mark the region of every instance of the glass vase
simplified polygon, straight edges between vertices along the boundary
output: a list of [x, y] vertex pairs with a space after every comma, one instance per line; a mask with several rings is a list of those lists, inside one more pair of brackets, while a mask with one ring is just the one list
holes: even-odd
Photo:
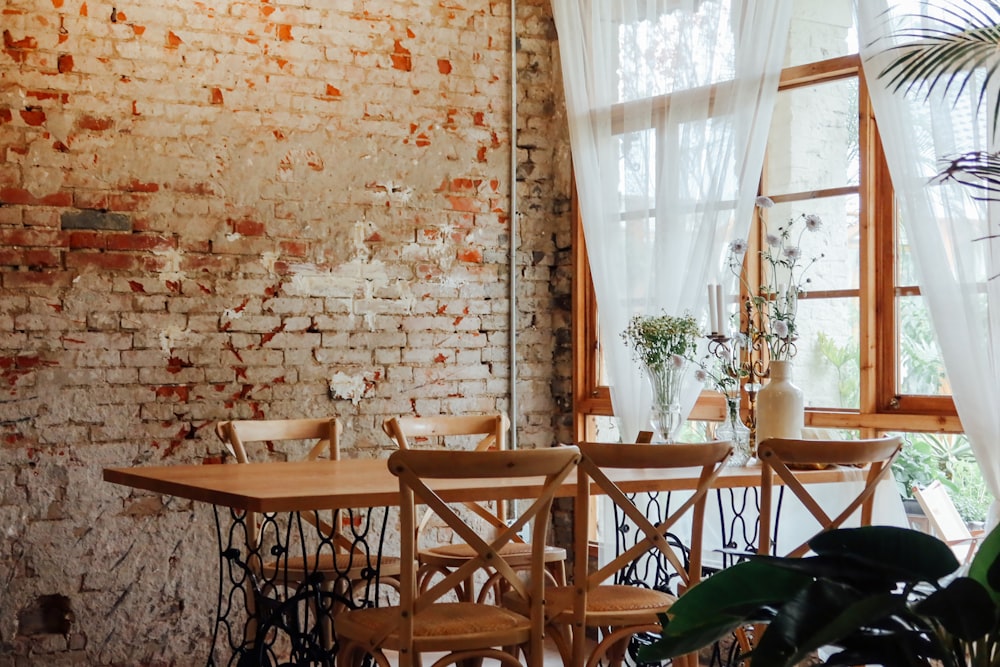
[[792, 362], [772, 360], [769, 365], [769, 382], [762, 387], [757, 395], [756, 434], [757, 445], [769, 438], [787, 438], [796, 439], [801, 438], [804, 422], [804, 400], [802, 390], [792, 382]]
[[680, 392], [686, 366], [686, 363], [677, 364], [668, 362], [660, 365], [646, 367], [646, 373], [651, 385], [653, 396], [650, 422], [655, 433], [653, 441], [672, 444], [681, 425]]
[[726, 402], [726, 415], [722, 423], [716, 428], [715, 435], [716, 440], [727, 440], [733, 443], [733, 453], [727, 461], [725, 465], [734, 466], [745, 466], [751, 458], [750, 445], [750, 430], [742, 421], [740, 415], [740, 396], [738, 392], [733, 394], [727, 394], [725, 398]]

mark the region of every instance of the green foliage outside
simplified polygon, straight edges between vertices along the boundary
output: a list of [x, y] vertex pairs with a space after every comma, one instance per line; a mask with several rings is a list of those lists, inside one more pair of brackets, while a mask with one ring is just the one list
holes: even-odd
[[[912, 486], [923, 487], [938, 479], [946, 486], [962, 518], [970, 522], [984, 521], [992, 499], [983, 480], [967, 437], [962, 434], [904, 433], [905, 446], [893, 466], [893, 472], [902, 498], [912, 498]], [[927, 313], [916, 300], [903, 299], [899, 301], [900, 321], [901, 372], [906, 393], [935, 395], [940, 393], [945, 379], [941, 367], [940, 356]], [[840, 345], [830, 337], [820, 333], [817, 342], [818, 355], [834, 370], [840, 406], [858, 406], [860, 393], [859, 351], [856, 345]]]

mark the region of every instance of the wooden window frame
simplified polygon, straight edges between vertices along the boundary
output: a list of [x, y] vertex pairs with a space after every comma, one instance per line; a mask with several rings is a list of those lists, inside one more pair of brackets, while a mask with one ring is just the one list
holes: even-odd
[[[778, 91], [857, 77], [859, 84], [859, 119], [860, 181], [857, 187], [825, 189], [822, 195], [859, 194], [863, 206], [858, 220], [862, 237], [858, 297], [861, 304], [860, 403], [858, 410], [808, 408], [805, 417], [806, 426], [818, 428], [857, 429], [862, 437], [873, 437], [889, 431], [961, 433], [963, 429], [951, 397], [900, 395], [896, 394], [896, 336], [895, 297], [920, 293], [914, 286], [896, 287], [894, 271], [878, 270], [874, 267], [895, 266], [895, 210], [891, 183], [858, 54], [851, 55], [784, 69]], [[574, 427], [577, 440], [589, 439], [588, 416], [613, 416], [609, 387], [598, 384], [599, 344], [596, 297], [587, 258], [582, 224], [573, 191], [573, 291]], [[724, 402], [718, 393], [704, 390], [689, 418], [698, 420], [719, 421], [723, 416]], [[757, 218], [751, 231], [751, 246], [761, 247], [763, 231]], [[759, 271], [758, 263], [750, 262], [749, 271]], [[788, 201], [810, 197], [790, 196], [781, 199]], [[760, 280], [750, 279], [745, 284], [759, 284]]]

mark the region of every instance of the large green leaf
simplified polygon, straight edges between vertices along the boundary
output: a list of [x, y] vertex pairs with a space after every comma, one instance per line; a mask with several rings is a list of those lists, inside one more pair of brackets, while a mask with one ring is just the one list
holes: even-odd
[[995, 603], [1000, 607], [1000, 526], [996, 526], [980, 543], [977, 551], [974, 556], [969, 568], [968, 576], [983, 585], [991, 594]]
[[720, 571], [686, 592], [671, 608], [667, 617], [662, 617], [663, 631], [658, 641], [640, 650], [640, 661], [652, 661], [685, 654], [709, 645], [742, 625], [770, 620], [776, 608], [783, 604], [811, 581], [811, 577], [782, 568], [779, 563], [756, 558]]
[[919, 615], [936, 619], [950, 634], [962, 640], [969, 641], [977, 639], [996, 628], [997, 607], [987, 589], [980, 582], [968, 577], [960, 577], [953, 580], [944, 588], [936, 591], [917, 603], [914, 609]]
[[855, 563], [857, 567], [874, 568], [886, 576], [895, 577], [897, 582], [935, 582], [957, 571], [959, 564], [949, 546], [937, 538], [918, 531], [891, 526], [867, 526], [856, 528], [839, 529], [818, 534], [809, 542], [810, 548], [819, 556], [841, 556]]
[[753, 664], [778, 665], [796, 665], [820, 647], [839, 643], [875, 619], [883, 618], [905, 608], [903, 596], [884, 593], [872, 595], [832, 582], [819, 580], [802, 589], [798, 595], [783, 606], [763, 634], [752, 654]]

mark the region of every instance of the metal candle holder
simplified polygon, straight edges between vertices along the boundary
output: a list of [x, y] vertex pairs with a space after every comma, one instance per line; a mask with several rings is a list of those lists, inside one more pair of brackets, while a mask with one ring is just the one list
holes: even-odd
[[739, 344], [733, 345], [733, 339], [720, 332], [714, 332], [709, 335], [708, 352], [722, 362], [722, 371], [731, 377], [746, 381], [742, 387], [748, 398], [747, 426], [750, 431], [750, 455], [756, 458], [756, 397], [769, 371], [769, 351], [767, 339], [761, 327], [755, 325], [753, 302], [748, 298], [744, 304], [746, 318], [740, 318]]

